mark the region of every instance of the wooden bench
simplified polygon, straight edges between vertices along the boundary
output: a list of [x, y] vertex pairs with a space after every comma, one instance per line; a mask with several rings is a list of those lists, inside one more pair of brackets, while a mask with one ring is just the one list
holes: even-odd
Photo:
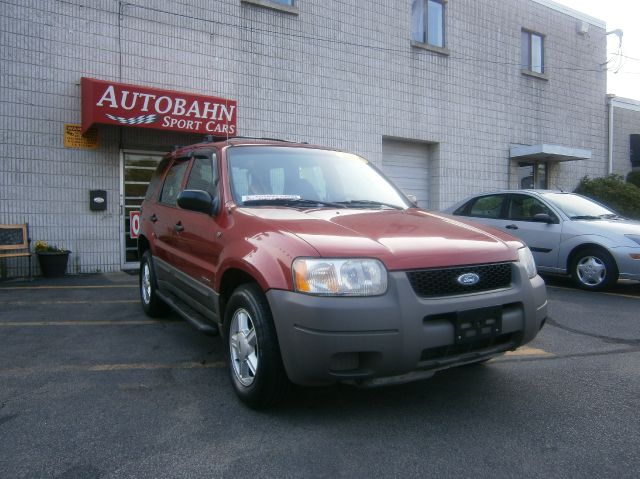
[[30, 248], [31, 239], [28, 234], [28, 223], [22, 224], [0, 224], [0, 258], [23, 257], [28, 257], [29, 261], [29, 278], [31, 278], [31, 258], [32, 254]]

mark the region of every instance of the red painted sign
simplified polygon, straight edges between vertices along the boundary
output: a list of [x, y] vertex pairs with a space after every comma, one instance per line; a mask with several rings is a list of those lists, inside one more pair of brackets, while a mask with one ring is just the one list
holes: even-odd
[[82, 130], [83, 134], [94, 124], [107, 124], [194, 133], [199, 133], [221, 137], [236, 136], [237, 101], [222, 98], [125, 84], [82, 77], [81, 82], [82, 108]]
[[140, 211], [130, 211], [130, 221], [129, 225], [130, 233], [130, 238], [134, 239], [138, 238], [140, 229]]

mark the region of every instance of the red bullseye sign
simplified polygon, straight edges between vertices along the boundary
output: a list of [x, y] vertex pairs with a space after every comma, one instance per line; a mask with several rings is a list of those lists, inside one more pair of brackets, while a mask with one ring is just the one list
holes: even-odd
[[130, 230], [130, 238], [134, 239], [138, 238], [139, 234], [140, 224], [140, 211], [131, 211], [129, 220]]

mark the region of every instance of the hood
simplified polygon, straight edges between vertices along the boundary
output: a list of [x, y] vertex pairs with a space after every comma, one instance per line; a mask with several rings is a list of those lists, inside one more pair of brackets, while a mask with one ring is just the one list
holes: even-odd
[[517, 258], [517, 250], [523, 243], [508, 235], [479, 225], [473, 225], [453, 218], [416, 209], [396, 210], [324, 209], [302, 210], [290, 208], [242, 208], [245, 212], [265, 220], [265, 227], [276, 230], [287, 230], [313, 246], [322, 257], [371, 257], [380, 259], [389, 270], [400, 270], [512, 261]]
[[[612, 238], [614, 238], [618, 235], [636, 235], [640, 236], [640, 222], [626, 219], [600, 219], [596, 220], [573, 220], [570, 222], [576, 226], [580, 224], [579, 229], [581, 233], [595, 234], [601, 236]], [[616, 238], [616, 242], [620, 242], [620, 239]]]

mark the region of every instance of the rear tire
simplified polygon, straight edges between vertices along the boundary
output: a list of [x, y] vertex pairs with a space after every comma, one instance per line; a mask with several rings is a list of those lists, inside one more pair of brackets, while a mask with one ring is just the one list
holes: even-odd
[[246, 284], [237, 288], [230, 297], [225, 314], [225, 337], [227, 341], [229, 375], [234, 389], [240, 400], [253, 409], [261, 409], [274, 405], [282, 399], [289, 387], [289, 382], [284, 369], [272, 315], [265, 296], [256, 284]]
[[571, 275], [574, 282], [579, 288], [596, 291], [607, 289], [614, 285], [617, 282], [619, 274], [617, 266], [614, 259], [606, 250], [599, 248], [585, 248], [574, 255], [571, 264]]
[[156, 318], [165, 315], [169, 308], [157, 295], [157, 283], [151, 253], [148, 249], [143, 255], [140, 262], [139, 283], [140, 297], [143, 310], [150, 317]]

